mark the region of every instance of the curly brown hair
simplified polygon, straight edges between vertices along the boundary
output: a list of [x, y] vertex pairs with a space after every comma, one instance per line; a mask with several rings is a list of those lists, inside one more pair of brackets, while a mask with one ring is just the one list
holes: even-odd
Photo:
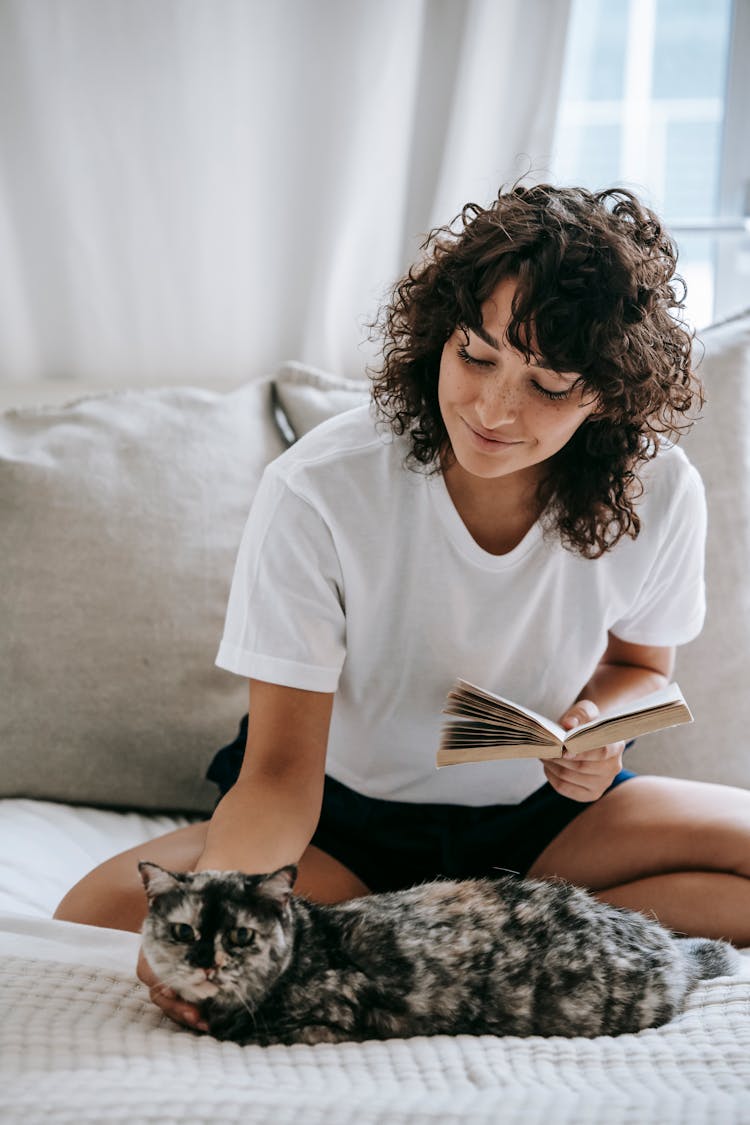
[[438, 402], [438, 376], [443, 346], [457, 328], [483, 331], [481, 306], [505, 277], [517, 282], [506, 339], [529, 362], [532, 358], [562, 372], [578, 372], [585, 389], [595, 393], [599, 404], [553, 460], [537, 494], [547, 530], [556, 530], [565, 546], [589, 558], [599, 557], [626, 535], [635, 538], [641, 527], [635, 504], [642, 491], [638, 469], [655, 455], [664, 439], [675, 440], [692, 425], [691, 409], [704, 403], [701, 386], [691, 368], [692, 334], [672, 311], [684, 308], [685, 284], [676, 274], [677, 250], [657, 216], [625, 188], [592, 192], [579, 187], [516, 186], [500, 192], [489, 208], [470, 202], [449, 225], [432, 230], [423, 244], [424, 258], [396, 283], [371, 329], [383, 342], [381, 367], [370, 370], [373, 397], [380, 417], [398, 434], [409, 433], [408, 466], [438, 473], [452, 453]]

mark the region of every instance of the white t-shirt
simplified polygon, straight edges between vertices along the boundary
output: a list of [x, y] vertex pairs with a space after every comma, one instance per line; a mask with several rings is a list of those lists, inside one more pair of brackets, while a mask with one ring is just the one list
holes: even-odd
[[433, 477], [403, 467], [409, 441], [376, 427], [370, 407], [364, 405], [318, 426], [267, 467], [247, 520], [238, 555], [217, 664], [242, 676], [335, 695], [326, 764], [328, 774], [366, 796], [411, 802], [443, 802], [476, 806], [519, 802], [546, 780], [537, 759], [435, 767], [445, 694], [459, 676], [557, 720], [575, 700], [606, 649], [609, 630], [624, 641], [667, 647], [687, 642], [700, 632], [705, 612], [704, 579], [705, 501], [701, 478], [678, 447], [666, 448], [642, 471], [646, 489], [638, 508], [643, 527], [637, 540], [625, 539], [598, 560], [587, 560], [562, 547], [536, 524], [511, 552], [498, 557], [482, 549], [471, 536], [453, 504], [441, 473]]

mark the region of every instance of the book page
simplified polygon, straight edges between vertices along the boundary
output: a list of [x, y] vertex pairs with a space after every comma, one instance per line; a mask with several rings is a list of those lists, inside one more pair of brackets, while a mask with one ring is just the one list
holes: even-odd
[[623, 706], [599, 715], [596, 719], [581, 725], [568, 732], [564, 732], [564, 740], [569, 741], [583, 732], [609, 723], [616, 719], [625, 719], [643, 712], [672, 704], [680, 704], [687, 706], [681, 691], [677, 683], [671, 683], [664, 688], [634, 700]]
[[540, 744], [490, 745], [479, 747], [474, 743], [461, 747], [442, 744], [437, 753], [436, 768], [459, 764], [465, 764], [486, 761], [496, 761], [532, 758], [541, 760], [562, 758], [562, 748], [559, 743], [549, 744]]
[[523, 707], [463, 680], [458, 680], [447, 697], [444, 713], [459, 717], [458, 721], [444, 724], [436, 762], [437, 766], [492, 760], [533, 757], [544, 759], [561, 757], [564, 745], [572, 755], [610, 743], [693, 721], [678, 684], [674, 683], [613, 710], [567, 732], [558, 724], [528, 708]]
[[520, 758], [548, 758], [561, 756], [564, 732], [560, 726], [530, 709], [525, 708], [463, 680], [457, 680], [448, 695], [443, 713], [457, 717], [457, 721], [444, 724], [436, 762], [437, 767], [478, 761]]
[[693, 717], [686, 703], [682, 701], [647, 709], [627, 716], [604, 721], [593, 726], [587, 725], [586, 731], [579, 728], [572, 732], [566, 744], [571, 755], [617, 741], [638, 738], [639, 736], [693, 721]]
[[545, 743], [550, 741], [546, 736], [551, 735], [554, 742], [563, 743], [566, 732], [558, 723], [528, 708], [481, 688], [463, 679], [458, 679], [448, 695], [444, 713], [464, 717], [472, 717], [485, 721], [494, 728], [496, 740], [499, 725], [527, 732], [533, 731], [544, 738]]

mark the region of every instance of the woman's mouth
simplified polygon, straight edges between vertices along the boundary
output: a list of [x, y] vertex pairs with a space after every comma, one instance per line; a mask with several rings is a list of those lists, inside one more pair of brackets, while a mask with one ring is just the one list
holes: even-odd
[[492, 436], [488, 436], [486, 431], [478, 431], [466, 421], [462, 419], [474, 442], [478, 448], [498, 453], [521, 444], [520, 440], [506, 438], [499, 435]]

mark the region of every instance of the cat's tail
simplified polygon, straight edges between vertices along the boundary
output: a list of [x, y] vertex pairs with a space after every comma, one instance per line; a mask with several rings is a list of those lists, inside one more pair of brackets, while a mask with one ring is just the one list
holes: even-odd
[[727, 941], [702, 938], [679, 938], [678, 942], [698, 980], [709, 979], [721, 976], [737, 975], [740, 971], [741, 965], [740, 953]]

